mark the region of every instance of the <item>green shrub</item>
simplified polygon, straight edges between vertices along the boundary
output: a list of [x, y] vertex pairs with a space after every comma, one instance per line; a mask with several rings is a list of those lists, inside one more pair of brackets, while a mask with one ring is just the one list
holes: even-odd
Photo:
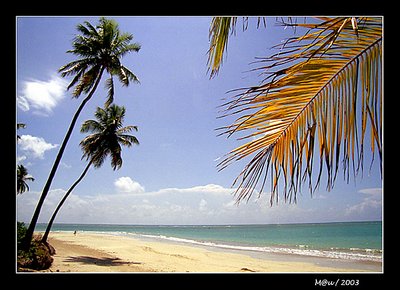
[[27, 268], [37, 270], [41, 270], [48, 269], [51, 265], [53, 261], [50, 251], [51, 246], [49, 246], [41, 242], [41, 237], [36, 237], [32, 240], [31, 245], [29, 251], [25, 251], [20, 248], [22, 240], [25, 236], [27, 229], [23, 222], [17, 222], [17, 261], [18, 271], [23, 270], [23, 268]]
[[19, 249], [21, 245], [22, 241], [24, 238], [26, 234], [27, 228], [23, 222], [17, 222], [17, 248]]

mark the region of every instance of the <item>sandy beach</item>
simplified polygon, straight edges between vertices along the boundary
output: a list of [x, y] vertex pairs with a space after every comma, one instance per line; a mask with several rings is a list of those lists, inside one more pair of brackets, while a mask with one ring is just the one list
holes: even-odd
[[342, 261], [335, 259], [307, 257], [301, 257], [294, 255], [275, 255], [271, 254], [261, 255], [244, 251], [233, 251], [188, 245], [180, 243], [138, 239], [129, 237], [100, 233], [84, 233], [80, 232], [75, 235], [70, 232], [56, 232], [50, 234], [49, 242], [53, 245], [56, 250], [53, 264], [47, 272], [90, 272], [95, 273], [118, 272], [160, 272], [183, 273], [187, 272], [214, 273], [235, 273], [246, 272], [283, 273], [302, 272], [306, 273], [349, 272], [381, 272], [381, 263], [374, 263]]

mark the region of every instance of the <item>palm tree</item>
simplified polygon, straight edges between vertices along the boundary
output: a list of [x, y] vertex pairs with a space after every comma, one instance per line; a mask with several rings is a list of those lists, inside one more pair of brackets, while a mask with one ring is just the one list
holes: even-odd
[[82, 24], [77, 25], [77, 29], [81, 34], [76, 36], [73, 42], [73, 49], [66, 52], [76, 55], [80, 58], [61, 67], [59, 71], [63, 77], [73, 75], [74, 77], [68, 87], [69, 89], [75, 86], [73, 96], [77, 98], [83, 93], [87, 94], [75, 113], [62, 143], [42, 192], [26, 234], [23, 249], [29, 249], [34, 230], [43, 204], [49, 190], [62, 156], [78, 117], [85, 105], [92, 97], [98, 86], [104, 72], [105, 71], [109, 74], [109, 78], [105, 82], [108, 93], [105, 105], [107, 107], [113, 102], [114, 90], [114, 82], [113, 77], [117, 76], [124, 86], [128, 86], [131, 81], [138, 82], [138, 79], [129, 69], [122, 65], [121, 58], [131, 52], [137, 52], [141, 49], [139, 43], [131, 43], [133, 36], [128, 33], [121, 33], [116, 22], [105, 18], [100, 18], [99, 23], [96, 27], [86, 21]]
[[[17, 130], [23, 128], [23, 129], [26, 128], [26, 124], [24, 123], [17, 123]], [[17, 140], [21, 139], [21, 138], [18, 134], [17, 136]]]
[[34, 181], [34, 178], [30, 175], [28, 173], [27, 169], [22, 165], [18, 165], [17, 168], [17, 194], [21, 194], [25, 192], [25, 191], [29, 191], [29, 187], [26, 181]]
[[[301, 188], [302, 183], [307, 183], [311, 194], [319, 185], [322, 173], [325, 169], [327, 180], [327, 190], [332, 189], [337, 176], [339, 164], [342, 163], [345, 181], [349, 182], [349, 172], [352, 171], [354, 176], [363, 168], [363, 161], [366, 132], [370, 131], [370, 145], [372, 153], [378, 152], [382, 168], [382, 17], [320, 17], [308, 23], [297, 23], [294, 19], [282, 20], [282, 24], [305, 31], [303, 35], [291, 37], [274, 48], [279, 48], [279, 52], [268, 57], [258, 59], [258, 71], [265, 77], [260, 84], [241, 90], [229, 101], [222, 106], [226, 108], [222, 116], [238, 115], [233, 124], [220, 128], [228, 137], [235, 133], [244, 132], [244, 137], [248, 142], [229, 152], [218, 165], [220, 170], [241, 159], [252, 157], [232, 185], [238, 185], [235, 194], [238, 202], [244, 199], [248, 200], [257, 188], [260, 195], [270, 175], [271, 191], [270, 203], [278, 202], [279, 188], [283, 186], [283, 196], [285, 201], [296, 202], [296, 197]], [[229, 37], [235, 30], [237, 17], [214, 17], [210, 27], [210, 46], [208, 62], [211, 77], [216, 75], [221, 65]], [[318, 148], [319, 171], [315, 181], [313, 173], [313, 160]], [[244, 31], [247, 26], [248, 18], [244, 18]], [[258, 25], [265, 19], [258, 18]]]
[[121, 145], [130, 147], [134, 144], [139, 144], [137, 138], [131, 135], [125, 134], [133, 130], [137, 131], [137, 126], [130, 126], [122, 127], [125, 115], [125, 108], [116, 105], [112, 105], [104, 109], [98, 107], [95, 114], [96, 120], [88, 120], [83, 123], [81, 127], [81, 132], [94, 132], [94, 134], [88, 136], [81, 141], [80, 145], [84, 153], [82, 157], [89, 161], [81, 175], [73, 184], [66, 193], [58, 205], [51, 218], [47, 227], [44, 235], [42, 238], [42, 242], [46, 243], [47, 239], [56, 216], [58, 212], [72, 191], [80, 182], [86, 174], [91, 165], [97, 168], [101, 167], [106, 157], [111, 155], [111, 163], [113, 170], [119, 169], [122, 165], [121, 149]]

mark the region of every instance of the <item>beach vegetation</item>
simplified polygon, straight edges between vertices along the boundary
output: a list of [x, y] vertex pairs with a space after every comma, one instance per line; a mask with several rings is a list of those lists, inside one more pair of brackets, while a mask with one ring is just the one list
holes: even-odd
[[64, 203], [75, 187], [79, 184], [86, 174], [91, 166], [98, 168], [102, 166], [107, 156], [111, 157], [111, 165], [114, 170], [121, 168], [123, 161], [121, 154], [122, 150], [122, 146], [130, 147], [134, 144], [139, 144], [138, 140], [135, 136], [127, 134], [133, 130], [138, 131], [136, 126], [123, 126], [126, 111], [124, 107], [113, 104], [105, 109], [98, 107], [95, 113], [95, 120], [87, 120], [81, 125], [81, 133], [91, 132], [93, 133], [84, 138], [80, 143], [83, 154], [82, 159], [86, 158], [89, 162], [80, 176], [67, 191], [55, 210], [49, 222], [45, 232], [42, 238], [42, 242], [46, 243], [49, 234], [54, 221], [59, 211]]
[[29, 250], [25, 251], [22, 247], [22, 243], [26, 235], [27, 228], [23, 222], [17, 222], [17, 270], [22, 271], [43, 270], [47, 269], [52, 265], [53, 259], [52, 255], [55, 253], [54, 249], [50, 245], [46, 245], [41, 242], [39, 235], [32, 240], [32, 244]]
[[[17, 194], [21, 194], [27, 191], [29, 191], [29, 187], [27, 183], [27, 181], [33, 181], [35, 180], [33, 176], [29, 174], [27, 168], [21, 164], [17, 166], [17, 182], [16, 180], [17, 188]], [[16, 125], [17, 130], [22, 128], [26, 128], [26, 124], [24, 123], [17, 123], [17, 127]], [[21, 138], [17, 133], [17, 143]]]
[[[277, 24], [287, 28], [292, 27], [295, 35], [276, 45], [277, 52], [270, 56], [258, 57], [254, 63], [257, 67], [253, 69], [263, 78], [257, 85], [230, 91], [235, 94], [223, 104], [221, 117], [234, 117], [234, 122], [221, 128], [220, 134], [229, 137], [233, 135], [246, 142], [229, 152], [218, 165], [219, 171], [243, 159], [249, 160], [232, 184], [237, 188], [235, 193], [237, 201], [247, 200], [256, 192], [261, 195], [268, 182], [271, 187], [270, 204], [277, 203], [280, 193], [285, 202], [297, 202], [297, 193], [302, 192], [302, 184], [306, 184], [311, 195], [319, 186], [322, 175], [326, 180], [326, 187], [328, 191], [332, 189], [341, 166], [344, 179], [349, 182], [350, 173], [355, 177], [363, 171], [365, 147], [370, 147], [373, 162], [377, 152], [382, 178], [382, 120], [383, 116], [382, 59], [383, 38], [382, 33], [382, 17], [318, 17], [314, 19], [301, 21], [290, 17], [286, 19], [277, 19]], [[210, 46], [208, 54], [208, 63], [210, 78], [215, 77], [220, 70], [228, 45], [228, 40], [236, 31], [238, 17], [213, 17], [209, 30]], [[257, 21], [257, 28], [266, 27], [267, 18], [259, 17]], [[249, 17], [243, 17], [243, 32], [248, 28]]]
[[137, 43], [133, 42], [133, 35], [129, 33], [122, 33], [116, 21], [102, 17], [96, 26], [86, 21], [82, 24], [77, 25], [78, 34], [74, 39], [72, 44], [73, 48], [67, 51], [77, 57], [77, 59], [63, 66], [58, 70], [62, 77], [73, 76], [72, 80], [66, 89], [74, 88], [72, 94], [74, 98], [79, 98], [82, 94], [86, 95], [79, 106], [73, 117], [56, 157], [42, 192], [28, 228], [24, 243], [24, 247], [28, 250], [41, 209], [48, 193], [52, 182], [76, 122], [81, 112], [86, 104], [93, 96], [100, 82], [104, 73], [108, 73], [108, 78], [105, 82], [107, 93], [105, 105], [107, 107], [114, 101], [114, 76], [121, 82], [123, 86], [128, 86], [131, 82], [138, 83], [139, 81], [136, 75], [129, 69], [122, 64], [121, 59], [129, 53], [139, 51], [141, 46]]

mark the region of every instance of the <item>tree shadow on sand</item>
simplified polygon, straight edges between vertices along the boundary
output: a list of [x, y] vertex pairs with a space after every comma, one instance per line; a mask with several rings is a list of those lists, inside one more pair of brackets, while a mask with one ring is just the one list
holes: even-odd
[[71, 256], [67, 258], [66, 257], [65, 262], [77, 262], [87, 264], [92, 264], [100, 266], [117, 266], [124, 265], [137, 264], [141, 264], [141, 262], [130, 262], [124, 261], [118, 258], [106, 257], [97, 258], [88, 256]]

